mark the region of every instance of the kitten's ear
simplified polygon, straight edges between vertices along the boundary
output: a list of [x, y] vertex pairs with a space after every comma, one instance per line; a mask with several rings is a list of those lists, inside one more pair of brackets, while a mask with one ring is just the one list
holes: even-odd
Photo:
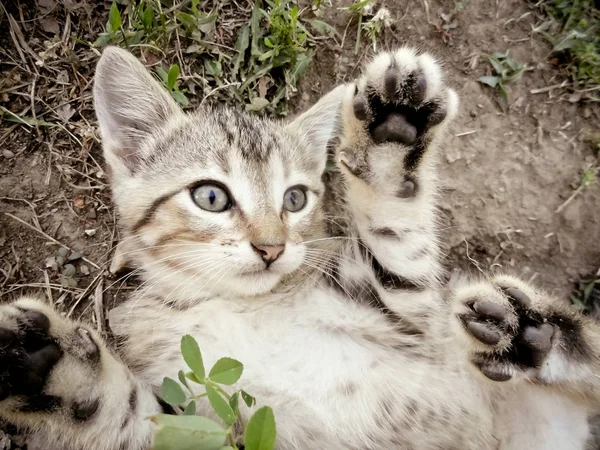
[[319, 170], [324, 170], [327, 160], [327, 149], [328, 143], [339, 135], [341, 124], [341, 111], [342, 101], [348, 90], [353, 88], [349, 85], [341, 85], [331, 91], [323, 97], [313, 106], [288, 125], [296, 134], [307, 138], [309, 142], [311, 151], [311, 157], [318, 159]]
[[116, 47], [108, 47], [103, 52], [96, 69], [93, 89], [95, 109], [99, 124], [106, 161], [114, 172], [134, 172], [143, 157], [140, 146], [144, 139], [161, 127], [172, 117], [184, 114], [172, 98], [139, 61], [130, 53]]

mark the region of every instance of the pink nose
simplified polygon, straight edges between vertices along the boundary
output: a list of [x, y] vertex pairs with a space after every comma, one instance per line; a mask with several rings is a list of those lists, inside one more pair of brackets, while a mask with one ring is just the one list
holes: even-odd
[[255, 252], [259, 254], [263, 260], [268, 266], [276, 260], [284, 251], [286, 245], [259, 245], [251, 244]]

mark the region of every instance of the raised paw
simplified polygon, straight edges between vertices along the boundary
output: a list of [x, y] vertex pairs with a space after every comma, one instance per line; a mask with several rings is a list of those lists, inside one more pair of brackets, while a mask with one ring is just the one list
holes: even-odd
[[372, 184], [380, 180], [382, 185], [392, 186], [393, 194], [402, 198], [414, 197], [417, 189], [417, 171], [442, 130], [443, 126], [457, 112], [458, 100], [456, 94], [444, 84], [442, 71], [438, 63], [429, 54], [419, 54], [410, 48], [403, 48], [393, 52], [380, 53], [366, 68], [364, 74], [356, 83], [353, 92], [349, 92], [344, 109], [344, 132], [346, 139], [340, 143], [339, 161], [351, 174]]
[[525, 292], [528, 288], [503, 280], [493, 285], [484, 285], [468, 290], [461, 300], [462, 305], [457, 316], [471, 343], [469, 358], [474, 365], [488, 378], [494, 381], [508, 381], [520, 373], [530, 378], [536, 376], [553, 347], [559, 327], [555, 322], [556, 316], [549, 312], [552, 310], [542, 307]]
[[412, 145], [432, 127], [441, 123], [447, 116], [449, 103], [454, 101], [448, 97], [454, 95], [443, 86], [441, 70], [433, 58], [426, 54], [420, 55], [409, 49], [401, 49], [394, 53], [382, 53], [367, 68], [365, 76], [357, 85], [353, 103], [354, 116], [359, 120], [365, 122], [371, 136], [375, 143], [395, 142], [406, 145]]

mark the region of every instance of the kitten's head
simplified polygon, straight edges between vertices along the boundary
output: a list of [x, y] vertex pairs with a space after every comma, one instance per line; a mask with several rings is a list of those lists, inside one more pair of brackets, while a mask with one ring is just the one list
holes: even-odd
[[136, 58], [124, 50], [109, 48], [104, 51], [96, 71], [94, 97], [106, 161], [108, 165], [114, 197], [124, 235], [124, 246], [136, 266], [143, 269], [148, 287], [156, 287], [174, 300], [200, 298], [208, 294], [255, 296], [271, 292], [315, 259], [309, 243], [324, 237], [322, 202], [324, 187], [321, 178], [326, 162], [326, 147], [335, 130], [339, 106], [337, 100], [320, 104], [288, 126], [227, 109], [204, 109], [186, 115]]

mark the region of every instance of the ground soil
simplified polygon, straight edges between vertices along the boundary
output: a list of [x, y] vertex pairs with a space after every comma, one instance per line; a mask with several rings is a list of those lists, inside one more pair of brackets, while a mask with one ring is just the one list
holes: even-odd
[[[549, 43], [531, 30], [542, 21], [535, 7], [523, 0], [489, 1], [471, 0], [455, 19], [457, 27], [440, 32], [440, 13], [450, 13], [456, 2], [440, 0], [395, 0], [387, 5], [396, 23], [377, 40], [380, 50], [414, 44], [437, 55], [444, 63], [450, 83], [461, 96], [461, 111], [441, 149], [442, 229], [450, 267], [476, 274], [481, 271], [506, 270], [533, 281], [566, 299], [580, 278], [595, 273], [600, 265], [600, 186], [594, 185], [582, 190], [567, 206], [556, 212], [580, 184], [582, 167], [597, 163], [593, 138], [600, 130], [600, 107], [581, 101], [564, 89], [537, 90], [560, 84], [565, 78], [551, 63]], [[63, 122], [65, 130], [56, 131], [0, 121], [0, 302], [25, 293], [43, 294], [65, 311], [88, 314], [94, 309], [92, 295], [101, 281], [105, 287], [114, 282], [105, 270], [118, 237], [89, 98], [89, 79], [73, 79], [68, 64], [88, 65], [81, 72], [93, 75], [94, 53], [89, 60], [63, 61], [55, 72], [38, 66], [38, 83], [50, 93], [76, 85], [65, 95], [83, 106]], [[364, 40], [358, 55], [354, 55], [356, 24], [348, 26], [348, 16], [336, 9], [336, 2], [325, 18], [337, 28], [342, 49], [332, 44], [317, 53], [312, 68], [302, 81], [293, 107], [300, 111], [340, 81], [356, 76], [372, 51]], [[491, 74], [484, 53], [508, 50], [514, 59], [528, 67], [521, 80], [510, 86], [510, 110], [502, 113], [492, 89], [477, 82], [478, 77]], [[40, 22], [56, 14], [62, 24], [76, 2], [67, 1], [42, 14], [35, 10], [36, 4], [25, 2], [21, 12], [11, 9], [31, 49], [52, 36], [53, 23]], [[0, 106], [12, 111], [22, 98], [30, 95], [31, 85], [19, 59], [0, 61]], [[74, 254], [75, 284], [64, 280], [60, 270], [51, 266], [61, 246], [68, 246], [86, 259]], [[101, 5], [86, 12], [84, 36], [91, 40], [106, 21], [106, 7]], [[65, 105], [52, 104], [54, 97], [42, 93], [31, 100], [38, 115]], [[0, 24], [0, 47], [15, 49], [5, 13]], [[64, 69], [69, 77], [66, 85], [56, 81]], [[26, 61], [36, 59], [22, 48]]]

